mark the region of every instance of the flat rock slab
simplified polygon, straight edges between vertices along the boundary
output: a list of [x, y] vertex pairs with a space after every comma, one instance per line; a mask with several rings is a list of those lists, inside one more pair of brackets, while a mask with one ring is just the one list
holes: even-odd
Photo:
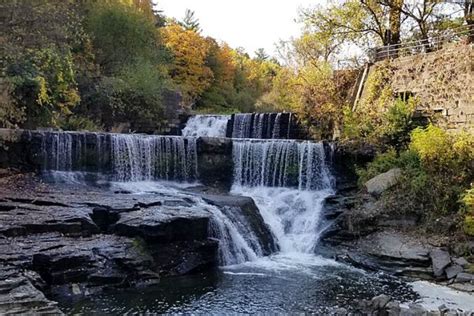
[[401, 175], [401, 169], [397, 168], [394, 168], [371, 179], [364, 184], [366, 188], [368, 193], [377, 196], [381, 194], [388, 189], [395, 185], [398, 181]]
[[123, 237], [110, 235], [97, 235], [85, 238], [77, 238], [65, 237], [59, 234], [39, 234], [12, 238], [0, 239], [0, 262], [7, 266], [36, 271], [50, 284], [64, 284], [74, 282], [87, 282], [93, 274], [107, 274], [122, 275], [122, 282], [129, 276], [137, 275], [142, 271], [152, 268], [152, 260], [150, 256], [142, 252], [134, 240]]
[[49, 300], [44, 296], [44, 294], [35, 287], [28, 276], [28, 272], [21, 272], [15, 269], [11, 269], [0, 265], [0, 315], [40, 315], [64, 315], [57, 306], [57, 303]]
[[89, 216], [90, 209], [85, 207], [74, 207], [51, 205], [39, 205], [14, 201], [0, 202], [0, 234], [9, 237], [41, 233], [58, 232], [66, 235], [85, 236], [94, 234], [99, 232], [98, 228]]
[[422, 264], [429, 264], [430, 260], [429, 255], [430, 251], [430, 247], [401, 233], [393, 231], [386, 231], [382, 232], [376, 232], [365, 237], [356, 242], [357, 246], [366, 253], [378, 257], [387, 258]]
[[148, 241], [163, 242], [205, 240], [209, 237], [209, 222], [211, 214], [204, 209], [197, 207], [176, 207], [158, 206], [119, 214], [121, 218], [111, 227], [111, 231], [118, 235], [133, 237], [138, 236], [143, 238]]

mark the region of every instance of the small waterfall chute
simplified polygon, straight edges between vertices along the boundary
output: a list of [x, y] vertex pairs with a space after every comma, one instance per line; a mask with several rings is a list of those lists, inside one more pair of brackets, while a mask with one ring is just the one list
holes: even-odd
[[160, 180], [195, 181], [197, 178], [197, 151], [196, 138], [192, 137], [162, 136], [155, 136], [124, 134], [115, 134], [111, 136], [112, 163], [114, 178], [118, 181], [143, 181]]
[[325, 149], [322, 143], [287, 141], [289, 140], [243, 140], [235, 141], [233, 146], [234, 178], [233, 193], [252, 197], [255, 201], [262, 216], [277, 240], [282, 253], [292, 253], [307, 254], [313, 252], [319, 238], [322, 208], [324, 199], [332, 193], [333, 181], [326, 160]]
[[[276, 139], [289, 138], [291, 127], [291, 113], [244, 113], [240, 114], [236, 114], [232, 115], [232, 138], [242, 138], [265, 139]], [[283, 129], [286, 127], [288, 132]]]
[[189, 118], [184, 129], [182, 131], [183, 136], [204, 137], [226, 137], [227, 126], [230, 119], [230, 115], [196, 115]]
[[300, 189], [311, 190], [320, 190], [331, 186], [331, 178], [329, 170], [327, 166], [323, 143], [315, 143], [307, 141], [301, 142], [282, 140], [247, 140], [243, 141], [235, 140], [233, 144], [234, 178], [234, 184], [252, 187], [258, 186], [279, 187], [296, 187]]

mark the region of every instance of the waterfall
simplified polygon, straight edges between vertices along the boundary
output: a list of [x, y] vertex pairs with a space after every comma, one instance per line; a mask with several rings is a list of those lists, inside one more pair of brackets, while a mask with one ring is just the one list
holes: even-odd
[[287, 127], [287, 131], [290, 131], [291, 125], [291, 113], [245, 113], [243, 114], [234, 114], [231, 119], [232, 123], [232, 138], [244, 138], [267, 139], [274, 139], [289, 138], [290, 134], [285, 132], [282, 128]]
[[326, 163], [323, 143], [301, 142], [282, 140], [277, 141], [273, 140], [268, 141], [252, 140], [243, 141], [235, 140], [233, 144], [234, 178], [234, 184], [253, 187], [257, 186], [280, 187], [296, 187], [302, 190], [319, 190], [330, 187], [331, 179]]
[[194, 181], [197, 177], [197, 147], [195, 138], [190, 138], [171, 136], [155, 136], [120, 134], [113, 134], [111, 138], [112, 165], [114, 177], [116, 181], [146, 181], [162, 179], [165, 180]]
[[184, 129], [182, 131], [183, 136], [208, 137], [226, 137], [227, 125], [231, 117], [227, 115], [197, 115], [189, 118]]
[[[43, 159], [43, 170], [63, 171], [67, 172], [72, 171], [100, 171], [106, 162], [103, 158], [103, 151], [107, 151], [107, 138], [105, 134], [95, 133], [67, 132], [47, 132], [42, 136], [41, 151]], [[95, 151], [90, 151], [89, 148], [95, 148]]]
[[235, 114], [234, 117], [233, 126], [232, 137], [235, 138], [249, 138], [251, 137], [251, 133], [252, 123], [253, 114]]
[[89, 172], [109, 174], [112, 180], [119, 181], [148, 181], [161, 179], [165, 180], [188, 181], [195, 181], [197, 177], [197, 153], [196, 138], [191, 137], [157, 136], [122, 134], [111, 134], [68, 132], [47, 132], [42, 139], [43, 169], [51, 175], [64, 177], [64, 172], [73, 173], [69, 175], [77, 178], [81, 178], [80, 172]]
[[324, 199], [332, 193], [333, 181], [326, 160], [324, 147], [322, 143], [287, 141], [289, 140], [240, 140], [233, 143], [234, 178], [233, 193], [252, 197], [255, 201], [262, 216], [277, 240], [282, 253], [305, 254], [313, 252], [319, 238], [322, 207]]
[[229, 265], [243, 263], [243, 262], [255, 260], [263, 255], [262, 249], [258, 239], [251, 229], [247, 219], [240, 214], [240, 210], [233, 208], [227, 207], [223, 209], [213, 206], [210, 210], [212, 214], [211, 223], [211, 232], [219, 241], [219, 258], [222, 265]]

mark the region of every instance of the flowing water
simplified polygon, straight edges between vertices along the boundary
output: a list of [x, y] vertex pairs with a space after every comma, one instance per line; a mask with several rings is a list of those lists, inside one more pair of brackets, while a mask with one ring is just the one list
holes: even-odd
[[[242, 114], [234, 114], [232, 122], [232, 138], [242, 138], [265, 139], [276, 139], [289, 138], [291, 127], [291, 114], [277, 113], [244, 113]], [[287, 129], [284, 129], [285, 125]]]
[[182, 132], [183, 136], [210, 137], [225, 137], [226, 135], [228, 121], [230, 120], [230, 116], [224, 115], [196, 115], [189, 118], [185, 127]]
[[[409, 286], [399, 280], [376, 274], [368, 274], [322, 257], [317, 254], [318, 239], [324, 227], [322, 217], [324, 199], [334, 192], [327, 147], [321, 143], [275, 139], [234, 139], [233, 146], [234, 183], [231, 194], [253, 197], [261, 215], [278, 245], [279, 252], [264, 257], [261, 243], [248, 221], [238, 208], [220, 208], [209, 204], [199, 197], [183, 190], [184, 183], [194, 183], [198, 177], [196, 137], [183, 137], [107, 134], [49, 133], [43, 143], [44, 169], [57, 175], [62, 174], [63, 179], [74, 178], [78, 183], [89, 174], [97, 174], [115, 190], [119, 188], [138, 194], [157, 193], [189, 199], [196, 209], [208, 211], [211, 216], [211, 233], [219, 242], [219, 258], [221, 266], [217, 271], [208, 271], [199, 275], [163, 280], [160, 286], [148, 289], [103, 294], [88, 298], [76, 304], [62, 303], [62, 307], [69, 312], [88, 314], [161, 313], [266, 313], [273, 312], [296, 313], [329, 313], [339, 306], [350, 307], [356, 299], [369, 298], [382, 293], [393, 295], [403, 299], [412, 299], [414, 295]], [[279, 124], [278, 116], [258, 114], [249, 118], [245, 114], [234, 123], [234, 131], [249, 133], [254, 137], [276, 136], [286, 132]], [[200, 117], [189, 120], [185, 135], [222, 135], [224, 117]]]

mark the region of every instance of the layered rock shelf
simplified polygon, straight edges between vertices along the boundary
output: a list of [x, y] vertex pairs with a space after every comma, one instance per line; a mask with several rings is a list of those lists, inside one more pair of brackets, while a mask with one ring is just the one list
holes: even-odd
[[[131, 287], [148, 286], [159, 283], [161, 277], [181, 275], [215, 267], [219, 264], [218, 243], [209, 230], [211, 214], [208, 209], [196, 204], [193, 196], [199, 198], [200, 193], [189, 193], [190, 198], [164, 194], [145, 194], [135, 195], [125, 191], [115, 191], [99, 188], [77, 188], [71, 189], [43, 184], [37, 179], [31, 176], [24, 179], [3, 179], [0, 195], [0, 271], [2, 275], [0, 299], [0, 312], [37, 313], [60, 314], [60, 310], [52, 300], [56, 297], [75, 299], [113, 288], [117, 289]], [[270, 232], [266, 229], [253, 201], [243, 197], [220, 197], [207, 195], [206, 199], [219, 207], [232, 209], [239, 208], [245, 209], [245, 213], [257, 225], [261, 225], [259, 233], [267, 237], [266, 252], [270, 253], [275, 250]], [[4, 181], [13, 181], [8, 186]]]

